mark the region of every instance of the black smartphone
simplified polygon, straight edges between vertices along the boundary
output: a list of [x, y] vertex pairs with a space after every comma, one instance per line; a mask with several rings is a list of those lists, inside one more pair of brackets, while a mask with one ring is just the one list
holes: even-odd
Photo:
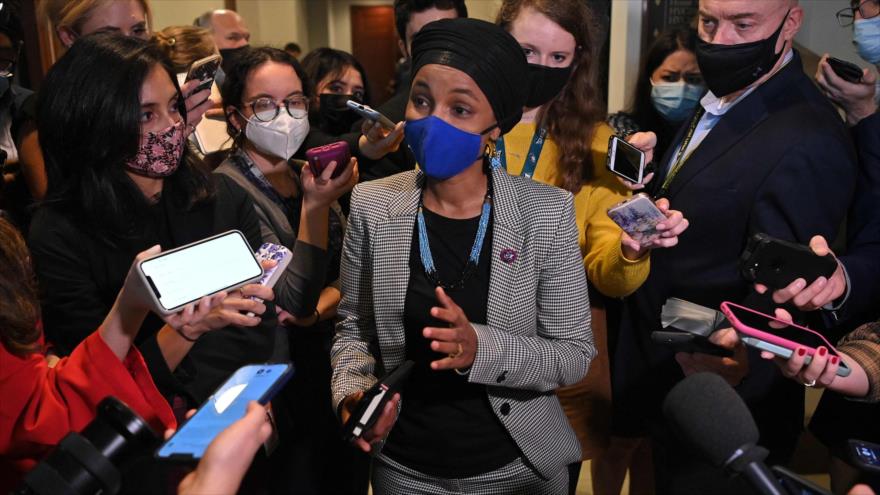
[[832, 495], [831, 492], [812, 482], [780, 466], [774, 466], [772, 470], [778, 481], [786, 493], [790, 495]]
[[698, 353], [706, 354], [721, 357], [733, 357], [733, 351], [713, 343], [706, 336], [676, 330], [674, 331], [655, 331], [651, 333], [651, 338], [654, 343], [670, 347], [675, 352]]
[[210, 89], [215, 80], [216, 74], [221, 65], [222, 60], [220, 56], [215, 54], [196, 61], [191, 65], [186, 76], [184, 83], [194, 80], [199, 80], [200, 84], [189, 93], [192, 94], [208, 89]]
[[365, 392], [357, 407], [343, 427], [343, 437], [348, 441], [353, 441], [360, 437], [376, 423], [387, 403], [401, 387], [414, 365], [413, 361], [408, 359], [380, 380], [372, 387]]
[[880, 445], [873, 443], [855, 439], [850, 439], [848, 442], [850, 458], [853, 462], [860, 470], [876, 474], [880, 474]]
[[828, 57], [827, 61], [829, 65], [836, 74], [843, 79], [851, 83], [857, 83], [861, 81], [863, 73], [862, 69], [853, 63], [832, 57]]
[[158, 459], [181, 461], [198, 461], [203, 455], [211, 441], [223, 430], [246, 414], [247, 404], [253, 400], [265, 405], [281, 390], [293, 374], [293, 366], [289, 362], [275, 364], [254, 364], [241, 367], [222, 385], [212, 395], [198, 410], [194, 415], [181, 426], [175, 434], [158, 449], [155, 455]]
[[820, 256], [814, 253], [810, 247], [774, 238], [766, 234], [759, 233], [752, 236], [740, 259], [740, 266], [741, 274], [749, 281], [763, 284], [772, 289], [782, 289], [798, 278], [803, 278], [809, 284], [816, 280], [820, 276], [828, 278], [834, 273], [838, 266], [837, 261], [831, 254]]

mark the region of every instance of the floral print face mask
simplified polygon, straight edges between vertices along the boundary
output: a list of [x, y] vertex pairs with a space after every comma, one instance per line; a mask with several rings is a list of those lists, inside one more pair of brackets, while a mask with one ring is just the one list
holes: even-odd
[[142, 136], [140, 148], [133, 158], [129, 159], [125, 164], [128, 170], [138, 175], [154, 178], [162, 178], [173, 174], [177, 169], [182, 156], [184, 143], [183, 124], [182, 120], [164, 130], [157, 132], [149, 132]]

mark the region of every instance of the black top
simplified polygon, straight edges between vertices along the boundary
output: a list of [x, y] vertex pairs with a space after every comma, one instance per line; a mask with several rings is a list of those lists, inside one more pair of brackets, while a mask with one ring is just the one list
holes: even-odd
[[[241, 230], [255, 251], [262, 243], [259, 222], [251, 198], [228, 177], [214, 174], [215, 194], [212, 199], [188, 209], [177, 205], [165, 194], [141, 223], [142, 235], [122, 246], [112, 247], [86, 232], [77, 221], [57, 208], [47, 205], [37, 211], [30, 229], [29, 243], [41, 291], [42, 317], [46, 336], [59, 354], [66, 355], [87, 336], [99, 327], [115, 300], [136, 254], [155, 244], [166, 250], [233, 229]], [[136, 343], [160, 391], [168, 398], [181, 395], [194, 407], [201, 403], [230, 375], [243, 364], [269, 361], [274, 349], [274, 329], [277, 323], [273, 308], [269, 308], [262, 323], [256, 328], [228, 327], [210, 332], [201, 337], [175, 372], [169, 371], [154, 337], [163, 324], [154, 314], [148, 315], [137, 337]]]
[[[406, 358], [415, 361], [415, 366], [401, 393], [402, 401], [401, 413], [390, 435], [383, 452], [398, 462], [428, 475], [449, 478], [461, 478], [488, 472], [504, 466], [520, 455], [518, 448], [491, 408], [485, 385], [469, 383], [467, 377], [456, 374], [453, 370], [435, 371], [430, 369], [430, 362], [445, 357], [430, 349], [430, 341], [421, 334], [426, 326], [447, 326], [444, 322], [430, 316], [430, 309], [438, 305], [432, 285], [425, 274], [420, 258], [417, 226], [414, 230], [409, 262], [410, 274], [404, 310]], [[450, 283], [459, 280], [475, 239], [480, 217], [462, 220], [449, 219], [425, 210], [424, 215], [431, 250], [440, 281]], [[492, 250], [492, 229], [490, 221], [480, 256], [478, 268], [461, 289], [447, 290], [447, 294], [461, 307], [471, 323], [486, 324]]]

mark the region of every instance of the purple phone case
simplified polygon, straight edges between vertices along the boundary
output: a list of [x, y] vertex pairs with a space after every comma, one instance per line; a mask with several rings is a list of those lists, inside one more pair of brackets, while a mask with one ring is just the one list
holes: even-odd
[[343, 141], [339, 141], [330, 144], [318, 147], [312, 148], [306, 151], [306, 156], [313, 173], [316, 177], [321, 175], [323, 171], [331, 162], [336, 161], [337, 165], [331, 177], [336, 178], [345, 170], [351, 158], [349, 147], [347, 143]]

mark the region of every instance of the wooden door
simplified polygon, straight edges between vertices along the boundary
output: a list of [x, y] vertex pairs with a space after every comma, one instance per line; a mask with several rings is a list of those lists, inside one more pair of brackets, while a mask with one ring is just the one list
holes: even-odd
[[350, 6], [352, 53], [363, 66], [367, 74], [371, 93], [372, 105], [379, 105], [391, 96], [388, 90], [394, 75], [395, 65], [399, 54], [394, 23], [393, 6]]

